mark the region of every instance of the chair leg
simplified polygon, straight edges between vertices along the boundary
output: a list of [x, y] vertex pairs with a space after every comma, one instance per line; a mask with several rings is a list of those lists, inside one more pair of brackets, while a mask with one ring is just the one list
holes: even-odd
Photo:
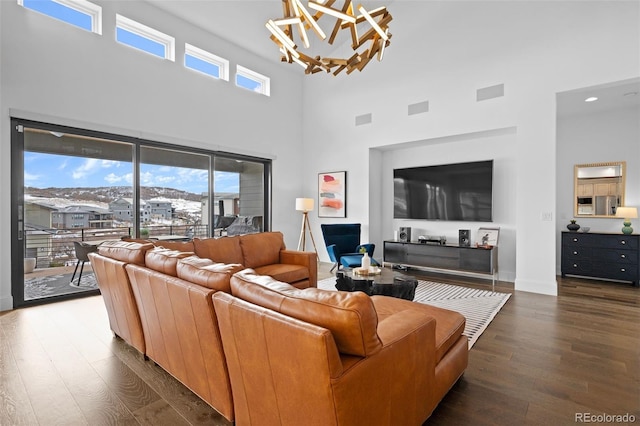
[[85, 262], [86, 261], [82, 261], [82, 265], [81, 263], [79, 278], [77, 282], [77, 286], [79, 287], [81, 279], [84, 266]]
[[74, 272], [71, 279], [70, 283], [72, 283], [74, 279], [79, 266], [81, 261], [79, 260], [78, 260], [75, 267]]

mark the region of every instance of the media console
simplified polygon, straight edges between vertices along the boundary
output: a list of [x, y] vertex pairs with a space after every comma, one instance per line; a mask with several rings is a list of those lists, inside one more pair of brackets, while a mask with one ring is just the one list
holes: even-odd
[[389, 264], [420, 268], [443, 272], [466, 275], [480, 275], [492, 279], [492, 288], [494, 288], [497, 275], [497, 247], [474, 247], [449, 244], [427, 244], [416, 242], [384, 241], [383, 252], [383, 262]]

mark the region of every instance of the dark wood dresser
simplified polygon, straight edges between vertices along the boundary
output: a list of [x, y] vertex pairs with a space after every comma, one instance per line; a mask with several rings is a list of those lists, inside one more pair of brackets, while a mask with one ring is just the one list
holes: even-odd
[[631, 235], [607, 233], [562, 232], [562, 248], [561, 271], [562, 276], [571, 275], [630, 282], [636, 286], [640, 286], [640, 235]]

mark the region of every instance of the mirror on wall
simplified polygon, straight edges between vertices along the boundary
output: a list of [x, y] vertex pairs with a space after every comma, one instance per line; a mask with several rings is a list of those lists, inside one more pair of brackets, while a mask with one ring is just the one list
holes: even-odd
[[614, 218], [617, 207], [624, 205], [625, 184], [626, 162], [612, 162], [574, 165], [574, 217]]

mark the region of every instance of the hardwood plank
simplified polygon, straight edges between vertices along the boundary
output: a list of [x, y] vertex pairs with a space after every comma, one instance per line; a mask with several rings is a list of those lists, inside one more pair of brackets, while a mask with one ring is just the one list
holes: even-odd
[[137, 410], [134, 414], [139, 424], [151, 426], [166, 425], [178, 426], [183, 425], [187, 426], [191, 424], [174, 410], [165, 400], [158, 400]]
[[9, 344], [9, 340], [5, 334], [2, 328], [0, 328], [0, 424], [5, 425], [29, 425], [37, 423], [36, 417], [29, 401], [29, 397], [22, 381]]
[[146, 406], [161, 400], [160, 396], [144, 381], [140, 377], [118, 358], [114, 356], [109, 358], [92, 363], [92, 367], [94, 368], [109, 387], [132, 413]]

